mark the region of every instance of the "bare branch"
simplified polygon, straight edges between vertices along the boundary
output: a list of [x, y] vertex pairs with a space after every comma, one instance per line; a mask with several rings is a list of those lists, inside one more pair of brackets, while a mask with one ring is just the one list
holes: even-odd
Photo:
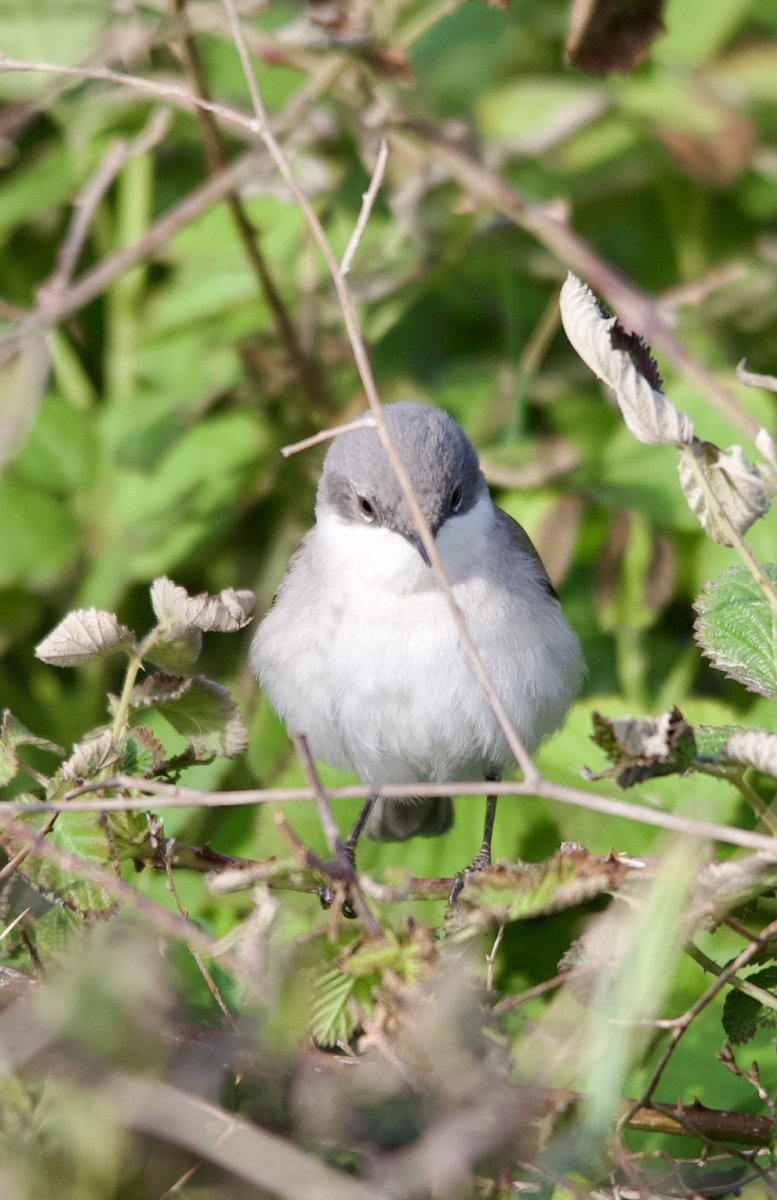
[[[268, 803], [283, 803], [313, 800], [315, 792], [309, 787], [239, 790], [224, 792], [205, 792], [156, 780], [119, 774], [109, 779], [87, 783], [70, 791], [60, 802], [8, 801], [2, 805], [2, 813], [15, 814], [49, 813], [62, 811], [85, 812], [135, 811], [149, 806], [142, 796], [156, 796], [154, 807], [160, 811], [185, 807], [219, 808]], [[775, 854], [777, 845], [774, 838], [746, 830], [654, 809], [541, 779], [534, 781], [525, 780], [489, 782], [489, 793], [501, 796], [533, 796], [669, 830], [692, 837], [709, 839]], [[374, 791], [376, 797], [421, 798], [482, 796], [483, 780], [442, 784], [390, 784]], [[126, 789], [141, 793], [136, 799], [110, 797], [99, 801], [81, 800], [81, 795], [103, 790]], [[364, 787], [358, 784], [328, 789], [330, 799], [364, 799]]]
[[280, 451], [283, 457], [289, 457], [297, 453], [329, 440], [333, 439], [343, 433], [358, 429], [371, 428], [376, 428], [377, 424], [374, 419], [368, 416], [362, 416], [343, 424], [328, 428], [295, 443], [284, 446]]
[[344, 277], [348, 275], [355, 255], [366, 228], [380, 188], [382, 184], [389, 155], [389, 146], [386, 139], [382, 138], [380, 143], [375, 165], [368, 189], [364, 194], [360, 211], [355, 228], [348, 243], [340, 264], [340, 271]]

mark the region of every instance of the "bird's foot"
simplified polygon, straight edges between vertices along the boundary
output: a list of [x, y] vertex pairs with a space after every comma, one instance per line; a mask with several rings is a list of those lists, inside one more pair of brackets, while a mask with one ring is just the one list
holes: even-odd
[[338, 883], [345, 888], [345, 896], [342, 906], [342, 915], [348, 919], [355, 919], [357, 915], [349, 895], [350, 883], [356, 879], [355, 845], [341, 843], [337, 848], [336, 854], [332, 867], [332, 878], [335, 882], [335, 887], [330, 883], [325, 884], [318, 888], [317, 892], [322, 908], [328, 910], [334, 902]]
[[462, 890], [473, 876], [482, 872], [491, 866], [491, 853], [490, 846], [484, 845], [475, 856], [469, 865], [456, 874], [449, 897], [448, 904], [455, 904]]

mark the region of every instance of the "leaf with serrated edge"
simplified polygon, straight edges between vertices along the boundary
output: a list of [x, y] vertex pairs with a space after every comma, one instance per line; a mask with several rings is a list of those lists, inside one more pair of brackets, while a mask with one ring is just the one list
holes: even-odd
[[[765, 596], [744, 567], [734, 567], [706, 586], [693, 604], [698, 616], [693, 627], [695, 639], [712, 665], [753, 692], [769, 697], [777, 696], [777, 621]], [[763, 569], [773, 584], [777, 584], [777, 564], [763, 564]]]
[[130, 705], [134, 708], [149, 707], [164, 702], [178, 700], [191, 686], [193, 677], [161, 672], [157, 672], [147, 676], [142, 682], [133, 688], [130, 698]]
[[174, 700], [151, 702], [161, 714], [187, 741], [198, 757], [214, 755], [233, 757], [243, 752], [247, 745], [247, 733], [241, 713], [228, 691], [220, 685], [201, 676], [196, 676], [190, 681], [190, 685], [184, 693]]
[[777, 734], [760, 729], [748, 729], [735, 732], [726, 742], [723, 752], [728, 760], [753, 768], [777, 778]]
[[723, 512], [741, 537], [753, 523], [769, 510], [770, 503], [758, 468], [747, 463], [741, 446], [732, 446], [726, 454], [712, 443], [696, 440], [692, 446], [683, 448], [678, 463], [680, 482], [689, 505], [710, 537], [724, 545], [732, 545], [730, 533], [721, 522], [716, 509], [698, 478], [698, 471], [703, 472], [709, 488]]
[[125, 773], [137, 776], [149, 776], [159, 767], [165, 756], [165, 749], [161, 741], [146, 726], [135, 726], [122, 738], [116, 747], [121, 759], [121, 768]]
[[78, 666], [116, 652], [130, 650], [135, 640], [135, 635], [131, 630], [121, 624], [113, 613], [92, 608], [70, 612], [59, 624], [35, 649], [36, 656], [46, 663], [60, 667]]
[[577, 353], [595, 374], [613, 390], [624, 421], [634, 436], [643, 443], [683, 445], [693, 441], [693, 424], [687, 415], [679, 412], [636, 366], [628, 350], [619, 347], [627, 343], [632, 335], [625, 335], [616, 318], [604, 316], [594, 294], [573, 274], [569, 273], [561, 291], [560, 300], [561, 320], [568, 339]]
[[184, 588], [175, 584], [168, 577], [159, 577], [151, 586], [152, 605], [160, 625], [164, 628], [173, 625], [193, 627], [204, 632], [213, 631], [229, 632], [241, 629], [250, 621], [255, 602], [253, 593], [245, 590], [225, 589], [218, 595], [200, 594], [191, 598]]

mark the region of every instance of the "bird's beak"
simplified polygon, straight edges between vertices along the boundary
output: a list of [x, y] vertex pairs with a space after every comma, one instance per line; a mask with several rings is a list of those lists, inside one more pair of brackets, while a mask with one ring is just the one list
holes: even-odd
[[[427, 567], [431, 567], [431, 562], [427, 550], [423, 543], [419, 534], [415, 532], [409, 539], [411, 543], [417, 550]], [[434, 535], [434, 531], [432, 531], [433, 537]]]

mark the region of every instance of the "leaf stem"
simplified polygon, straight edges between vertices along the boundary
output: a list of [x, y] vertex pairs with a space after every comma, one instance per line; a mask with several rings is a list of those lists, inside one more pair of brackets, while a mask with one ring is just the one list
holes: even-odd
[[737, 551], [747, 567], [754, 582], [764, 594], [772, 610], [773, 616], [777, 620], [777, 591], [760, 563], [742, 537], [712, 488], [694, 447], [682, 447], [681, 453], [703, 492], [708, 503], [715, 513], [729, 540], [730, 545]]

